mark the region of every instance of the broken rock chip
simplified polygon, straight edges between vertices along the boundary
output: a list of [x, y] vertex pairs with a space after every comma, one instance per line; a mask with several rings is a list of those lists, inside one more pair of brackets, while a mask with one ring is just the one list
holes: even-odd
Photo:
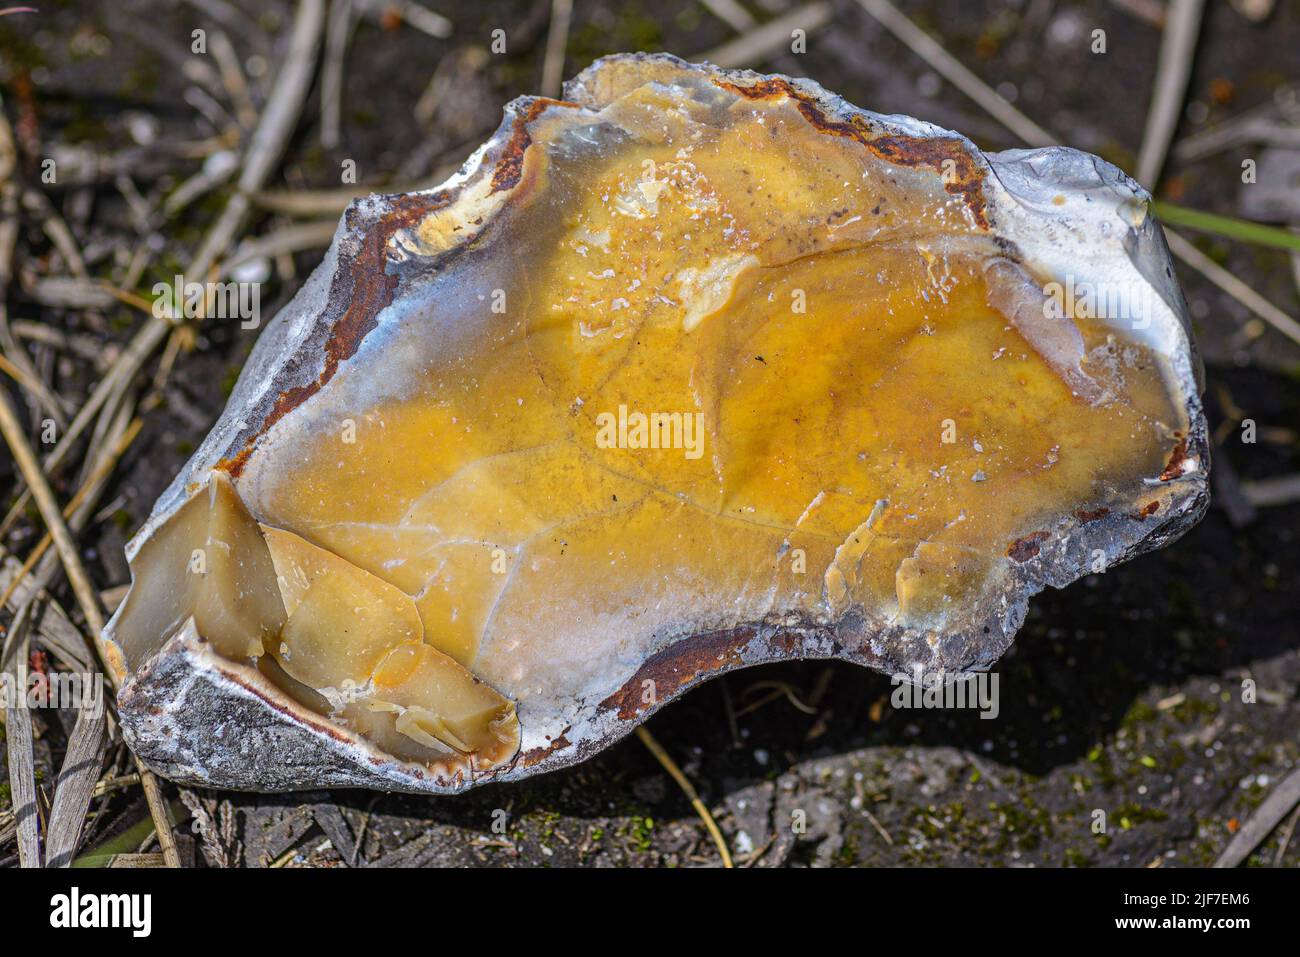
[[441, 793], [556, 768], [593, 754], [695, 683], [727, 670], [782, 658], [832, 657], [911, 676], [987, 670], [1009, 646], [1031, 595], [1172, 541], [1207, 507], [1207, 448], [1196, 358], [1167, 250], [1140, 186], [1101, 159], [1061, 148], [984, 155], [962, 136], [913, 119], [862, 112], [806, 80], [719, 70], [663, 55], [604, 58], [565, 86], [565, 100], [515, 100], [497, 134], [441, 189], [358, 200], [348, 209], [323, 264], [263, 334], [220, 421], [128, 548], [134, 585], [104, 634], [105, 655], [121, 669], [120, 713], [128, 741], [153, 769], [178, 781], [260, 790], [349, 785]]

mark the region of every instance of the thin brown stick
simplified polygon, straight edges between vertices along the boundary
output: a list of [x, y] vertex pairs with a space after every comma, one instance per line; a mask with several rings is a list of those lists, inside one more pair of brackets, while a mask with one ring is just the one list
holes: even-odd
[[[79, 710], [60, 774], [46, 840], [47, 859], [56, 867], [70, 864], [85, 818], [106, 740], [106, 715], [83, 707]], [[7, 395], [0, 391], [0, 429], [44, 519], [75, 594], [97, 643], [105, 623], [99, 601], [53, 493], [23, 432], [21, 423]]]
[[105, 621], [97, 593], [86, 571], [53, 492], [25, 436], [22, 425], [7, 395], [0, 391], [0, 431], [9, 447], [47, 527], [50, 532], [74, 593], [90, 627], [97, 636], [103, 628]]
[[1300, 500], [1300, 474], [1289, 474], [1248, 482], [1243, 482], [1241, 490], [1245, 499], [1252, 507], [1267, 507], [1288, 505]]
[[[324, 20], [323, 0], [302, 0], [292, 30], [288, 58], [277, 76], [275, 85], [249, 146], [237, 190], [206, 235], [184, 275], [204, 275], [233, 240], [248, 213], [251, 194], [261, 189], [273, 166], [278, 161], [299, 116], [314, 67], [316, 50]], [[51, 470], [61, 464], [77, 439], [111, 397], [119, 397], [123, 389], [134, 380], [147, 359], [174, 327], [173, 317], [150, 315], [87, 400], [43, 464]], [[7, 525], [26, 504], [25, 492], [0, 526]]]
[[861, 7], [951, 83], [1024, 141], [1033, 146], [1046, 146], [1056, 144], [1056, 138], [1017, 109], [1004, 97], [974, 74], [928, 34], [904, 15], [888, 0], [856, 0]]
[[1280, 837], [1278, 847], [1274, 857], [1274, 867], [1280, 867], [1291, 842], [1297, 823], [1300, 819], [1300, 808], [1299, 806], [1289, 819]]
[[[185, 275], [205, 275], [232, 242], [246, 218], [250, 207], [249, 194], [261, 188], [282, 153], [300, 113], [311, 79], [324, 18], [323, 0], [301, 0], [292, 28], [289, 52], [250, 143], [238, 184], [240, 191], [233, 196], [196, 251]], [[70, 427], [70, 434], [79, 424], [82, 430], [102, 407], [101, 425], [117, 414], [117, 410], [148, 356], [174, 327], [172, 317], [150, 316]], [[137, 758], [142, 784], [164, 856], [170, 866], [179, 866], [179, 858], [157, 780]], [[94, 617], [87, 611], [87, 619], [94, 629], [97, 649], [102, 653], [103, 614], [74, 551], [71, 556], [81, 578], [68, 566], [69, 578], [80, 603], [94, 608]], [[41, 510], [61, 557], [70, 539], [51, 493]], [[37, 485], [28, 484], [41, 507]], [[39, 471], [35, 477], [49, 490]], [[106, 668], [111, 678], [117, 677], [111, 668]], [[87, 592], [88, 601], [83, 601], [83, 590]], [[29, 466], [36, 467], [33, 456]]]
[[472, 146], [461, 144], [441, 154], [435, 162], [433, 173], [417, 180], [391, 183], [370, 183], [332, 189], [312, 190], [268, 190], [252, 194], [251, 199], [258, 208], [291, 216], [306, 217], [341, 214], [353, 200], [378, 192], [391, 193], [417, 192], [437, 187], [458, 170], [473, 150]]
[[703, 821], [720, 853], [724, 868], [734, 868], [734, 863], [725, 840], [712, 815], [704, 804], [690, 781], [666, 751], [643, 725], [635, 729], [639, 738], [679, 786]]
[[701, 5], [739, 34], [743, 34], [753, 29], [756, 24], [754, 17], [736, 0], [700, 0]]
[[1162, 39], [1152, 101], [1147, 113], [1145, 129], [1137, 163], [1137, 180], [1153, 192], [1166, 159], [1173, 135], [1182, 111], [1195, 53], [1197, 38], [1200, 28], [1204, 0], [1171, 0]]
[[324, 61], [321, 73], [321, 121], [320, 140], [323, 147], [330, 150], [337, 148], [341, 141], [341, 105], [347, 50], [356, 21], [353, 8], [353, 0], [332, 0], [327, 23]]
[[82, 706], [77, 712], [77, 719], [69, 739], [63, 764], [60, 770], [46, 835], [46, 864], [50, 867], [66, 867], [71, 864], [85, 825], [86, 815], [100, 771], [107, 742], [107, 713], [101, 706], [97, 711]]
[[311, 82], [325, 17], [324, 0], [301, 0], [291, 31], [288, 53], [251, 140], [238, 183], [238, 189], [204, 238], [185, 274], [189, 276], [203, 276], [228, 247], [243, 224], [251, 205], [249, 194], [261, 189], [283, 152], [299, 116]]
[[[205, 275], [215, 260], [229, 245], [247, 215], [250, 203], [250, 194], [259, 190], [283, 151], [299, 115], [310, 79], [324, 16], [323, 0], [302, 0], [293, 26], [288, 59], [277, 77], [276, 83], [251, 142], [238, 183], [239, 188], [208, 232], [185, 272], [186, 276]], [[45, 462], [46, 467], [52, 469], [63, 461], [75, 440], [87, 427], [111, 396], [118, 395], [124, 384], [133, 381], [147, 359], [174, 327], [172, 317], [150, 315], [105, 377], [101, 380]]]
[[825, 0], [815, 0], [743, 33], [734, 39], [703, 54], [700, 58], [725, 68], [756, 66], [780, 50], [787, 49], [793, 29], [800, 29], [810, 34], [826, 25], [831, 20], [833, 12], [830, 3]]
[[[1057, 141], [1050, 133], [1035, 124], [1012, 106], [1007, 100], [972, 74], [936, 41], [909, 20], [887, 0], [856, 0], [860, 5], [906, 43], [934, 69], [959, 87], [1005, 127], [1031, 146], [1049, 145]], [[1165, 233], [1172, 253], [1274, 327], [1294, 340], [1300, 342], [1300, 325], [1274, 305], [1198, 250], [1195, 246], [1173, 231], [1166, 229]]]
[[1300, 770], [1295, 770], [1280, 782], [1275, 787], [1236, 834], [1214, 864], [1214, 868], [1233, 868], [1242, 863], [1268, 836], [1300, 802]]
[[[33, 740], [30, 714], [21, 702], [9, 702], [6, 718], [6, 745], [9, 770], [10, 796], [15, 820], [20, 866], [26, 868], [42, 867], [38, 811], [36, 797]], [[32, 620], [33, 602], [27, 602], [12, 622], [11, 632], [13, 665], [3, 669], [16, 679], [17, 664], [28, 659], [28, 627]], [[16, 697], [24, 692], [14, 680], [13, 685]]]
[[66, 333], [45, 323], [32, 320], [16, 319], [10, 324], [12, 332], [17, 338], [31, 340], [67, 353], [92, 364], [99, 370], [106, 368], [111, 355], [105, 356], [105, 346], [98, 340], [90, 335]]
[[406, 25], [437, 39], [444, 39], [452, 35], [453, 23], [445, 17], [412, 0], [388, 0], [385, 4], [371, 3], [367, 5], [367, 12], [373, 16], [381, 9], [392, 9]]
[[42, 193], [34, 189], [28, 189], [23, 192], [22, 201], [31, 213], [40, 219], [44, 231], [65, 261], [68, 269], [77, 280], [88, 281], [89, 277], [82, 254], [69, 227], [47, 197]]
[[[41, 599], [33, 616], [33, 626], [42, 645], [51, 652], [67, 667], [85, 672], [93, 667], [94, 657], [81, 629], [74, 625], [58, 602], [41, 593], [41, 589], [32, 587], [30, 579], [28, 585], [19, 589], [7, 608], [17, 615], [24, 605], [36, 599]], [[0, 578], [10, 574], [18, 562], [7, 558], [0, 566]]]
[[239, 266], [251, 260], [311, 249], [319, 249], [329, 246], [338, 227], [337, 221], [332, 219], [327, 221], [312, 221], [293, 224], [245, 242], [238, 246], [221, 265], [221, 277], [227, 277]]
[[1219, 265], [1179, 234], [1167, 228], [1165, 234], [1171, 251], [1181, 260], [1199, 272], [1212, 283], [1237, 300], [1266, 322], [1295, 342], [1300, 343], [1300, 324], [1233, 274]]
[[572, 0], [552, 0], [551, 15], [543, 65], [542, 88], [543, 95], [550, 97], [558, 97], [561, 90], [563, 71], [572, 15]]
[[[0, 430], [11, 450], [49, 531], [74, 593], [92, 631], [94, 645], [104, 660], [102, 637], [105, 620], [98, 595], [86, 571], [56, 499], [27, 442], [20, 422], [7, 396], [0, 392]], [[71, 743], [60, 780], [65, 780], [74, 788], [68, 797], [69, 805], [85, 796], [85, 802], [78, 813], [84, 816], [98, 768], [87, 785], [82, 776], [91, 763], [90, 752], [102, 744], [105, 718], [101, 715], [97, 719], [82, 708], [72, 737], [79, 746], [74, 753]], [[170, 866], [179, 867], [179, 860], [156, 779], [140, 764], [142, 783], [159, 835], [159, 841]], [[60, 860], [66, 855], [69, 863], [72, 852], [65, 847], [66, 837], [61, 831]], [[112, 667], [105, 667], [111, 681], [116, 678]], [[62, 809], [59, 799], [63, 787], [56, 795], [56, 809]], [[75, 834], [71, 840], [75, 850]]]
[[163, 798], [158, 779], [143, 763], [139, 757], [133, 754], [132, 756], [137, 767], [141, 784], [155, 829], [166, 866], [170, 868], [181, 868], [179, 854], [175, 841], [167, 805]]
[[246, 130], [250, 130], [256, 125], [257, 113], [253, 105], [246, 79], [237, 54], [231, 41], [223, 31], [218, 30], [213, 32], [211, 40], [211, 48], [223, 86], [227, 93], [239, 124]]
[[66, 420], [57, 398], [41, 380], [9, 360], [0, 353], [0, 371], [7, 375], [29, 392], [62, 429], [66, 425]]
[[[122, 455], [138, 435], [143, 425], [143, 420], [137, 417], [128, 429], [80, 487], [64, 508], [63, 513], [65, 520], [69, 518], [101, 481], [109, 475]], [[25, 577], [38, 562], [52, 542], [52, 536], [48, 530], [0, 596], [0, 608], [4, 608]]]

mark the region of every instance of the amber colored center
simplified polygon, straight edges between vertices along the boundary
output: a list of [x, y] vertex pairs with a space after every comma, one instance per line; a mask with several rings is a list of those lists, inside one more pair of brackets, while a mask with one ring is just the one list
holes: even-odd
[[[475, 674], [513, 702], [582, 695], [615, 663], [629, 675], [646, 649], [691, 633], [765, 621], [837, 626], [850, 611], [869, 628], [900, 624], [941, 633], [968, 612], [1019, 537], [1053, 527], [1062, 514], [1127, 495], [1160, 470], [1184, 425], [1154, 356], [1102, 324], [1046, 317], [1016, 271], [930, 171], [893, 168], [848, 139], [817, 133], [788, 101], [696, 100], [645, 86], [604, 111], [605, 140], [557, 110], [536, 121], [526, 167], [528, 191], [474, 242], [499, 264], [481, 276], [455, 277], [473, 307], [450, 316], [437, 287], [391, 339], [364, 348], [320, 395], [276, 425], [239, 487], [253, 516], [281, 532], [265, 532], [288, 619], [263, 628], [268, 673], [305, 699], [416, 760], [425, 746], [476, 750], [472, 739], [509, 740], [504, 700], [470, 692]], [[338, 691], [344, 680], [375, 683], [363, 702]], [[400, 366], [410, 375], [379, 394], [369, 387]], [[452, 345], [431, 331], [454, 329]]]

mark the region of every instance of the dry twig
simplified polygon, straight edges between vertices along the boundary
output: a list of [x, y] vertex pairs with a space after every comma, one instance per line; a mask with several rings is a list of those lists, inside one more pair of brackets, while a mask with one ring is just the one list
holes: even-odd
[[734, 864], [727, 844], [712, 815], [704, 804], [690, 781], [666, 751], [651, 734], [645, 726], [641, 725], [635, 729], [637, 736], [679, 786], [703, 821], [720, 853], [724, 868], [733, 868]]
[[1300, 770], [1295, 770], [1279, 783], [1236, 834], [1214, 864], [1215, 868], [1230, 868], [1238, 866], [1252, 853], [1300, 802]]
[[[28, 868], [41, 866], [41, 856], [31, 720], [29, 710], [20, 702], [10, 701], [7, 708], [6, 731], [11, 803], [15, 820], [20, 866]], [[23, 691], [16, 680], [18, 663], [28, 660], [28, 635], [33, 604], [28, 602], [13, 620], [9, 633], [10, 659], [4, 669], [12, 678], [16, 696]]]
[[904, 15], [888, 0], [857, 0], [858, 4], [919, 56], [933, 69], [950, 82], [1021, 139], [1032, 146], [1049, 146], [1059, 142], [1049, 132], [1031, 120], [955, 58], [941, 45]]
[[551, 17], [543, 65], [542, 86], [543, 95], [554, 98], [559, 96], [562, 84], [564, 63], [572, 13], [572, 0], [552, 0]]
[[1162, 39], [1152, 103], [1148, 111], [1145, 130], [1137, 164], [1137, 180], [1151, 190], [1155, 188], [1182, 110], [1192, 66], [1200, 26], [1204, 0], [1171, 0]]
[[823, 0], [817, 0], [751, 29], [734, 39], [704, 54], [700, 58], [725, 68], [732, 68], [759, 64], [790, 44], [792, 30], [801, 29], [810, 34], [826, 25], [831, 20], [832, 10], [830, 3]]

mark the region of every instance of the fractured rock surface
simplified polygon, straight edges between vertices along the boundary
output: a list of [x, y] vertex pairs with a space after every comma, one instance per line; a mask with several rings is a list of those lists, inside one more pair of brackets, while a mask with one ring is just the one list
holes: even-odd
[[807, 82], [689, 65], [668, 56], [605, 58], [566, 86], [565, 100], [516, 100], [498, 134], [442, 189], [354, 203], [320, 269], [264, 334], [222, 419], [130, 547], [134, 588], [105, 635], [128, 672], [120, 709], [132, 746], [165, 775], [224, 786], [269, 789], [336, 784], [444, 791], [580, 761], [703, 677], [746, 664], [792, 656], [840, 657], [891, 672], [960, 672], [989, 667], [1010, 643], [1030, 595], [1175, 539], [1204, 512], [1208, 463], [1194, 352], [1166, 249], [1139, 187], [1101, 160], [1061, 148], [984, 156], [960, 136], [911, 119], [863, 113]]

